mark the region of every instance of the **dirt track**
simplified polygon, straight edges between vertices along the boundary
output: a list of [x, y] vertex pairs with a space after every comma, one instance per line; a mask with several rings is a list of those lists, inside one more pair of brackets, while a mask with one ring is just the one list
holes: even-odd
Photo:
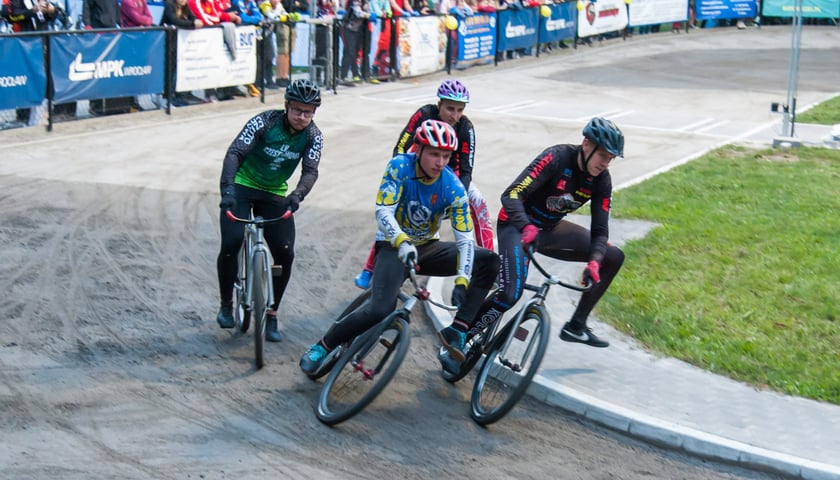
[[[268, 345], [266, 369], [254, 371], [252, 338], [221, 331], [215, 323], [218, 177], [222, 153], [243, 123], [263, 107], [251, 100], [183, 109], [170, 118], [157, 112], [57, 125], [56, 132], [3, 132], [0, 159], [0, 285], [6, 293], [0, 303], [0, 469], [4, 479], [160, 478], [429, 478], [456, 476], [467, 478], [694, 479], [768, 478], [760, 474], [704, 462], [647, 446], [527, 400], [501, 422], [483, 430], [468, 418], [469, 381], [452, 387], [439, 378], [432, 328], [422, 315], [414, 316], [411, 353], [394, 381], [367, 411], [334, 429], [319, 424], [311, 410], [320, 384], [311, 382], [297, 369], [297, 358], [357, 292], [350, 281], [363, 261], [372, 235], [371, 201], [392, 140], [415, 105], [359, 102], [359, 94], [330, 96], [316, 119], [326, 134], [326, 153], [318, 183], [296, 218], [298, 233], [294, 274], [281, 310], [285, 342]], [[577, 138], [580, 123], [532, 119], [527, 123], [476, 110], [473, 118], [482, 133], [486, 173], [475, 180], [492, 200], [520, 166], [551, 140]], [[636, 134], [631, 150], [674, 148], [661, 138], [690, 151], [692, 138], [664, 132], [657, 138]], [[382, 90], [415, 87], [431, 93], [439, 79], [427, 79], [418, 85], [382, 86]], [[629, 176], [623, 159], [616, 164], [616, 176]], [[476, 73], [472, 83], [493, 82]], [[361, 108], [375, 108], [375, 115], [360, 115]]]

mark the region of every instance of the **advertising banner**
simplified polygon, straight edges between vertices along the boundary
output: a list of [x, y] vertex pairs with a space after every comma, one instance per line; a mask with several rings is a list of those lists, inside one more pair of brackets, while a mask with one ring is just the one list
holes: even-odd
[[633, 0], [629, 5], [629, 23], [630, 27], [687, 21], [688, 17], [688, 0]]
[[533, 47], [537, 44], [537, 33], [539, 14], [539, 9], [533, 8], [528, 9], [512, 10], [509, 9], [498, 11], [499, 27], [499, 38], [497, 50], [503, 51]]
[[455, 60], [452, 66], [457, 69], [464, 69], [470, 66], [490, 63], [494, 61], [496, 41], [496, 14], [477, 14], [461, 20], [458, 24], [456, 50], [454, 56]]
[[585, 37], [622, 30], [628, 26], [628, 18], [627, 9], [623, 0], [600, 0], [596, 1], [586, 0], [579, 0], [577, 5], [578, 13], [578, 37]]
[[540, 42], [544, 43], [564, 40], [574, 38], [577, 29], [576, 22], [577, 13], [573, 2], [567, 2], [565, 3], [549, 5], [551, 14], [545, 21], [540, 23]]
[[161, 30], [108, 33], [90, 33], [71, 35], [54, 35], [50, 37], [51, 58], [50, 63], [54, 88], [54, 103], [60, 103], [87, 99], [120, 97], [163, 92], [165, 71], [165, 32]]
[[45, 97], [47, 81], [45, 72], [42, 37], [26, 37], [20, 38], [8, 37], [0, 40], [0, 95], [0, 110], [18, 107], [32, 107], [41, 105]]
[[[805, 18], [840, 18], [840, 0], [802, 0], [801, 9], [802, 11], [801, 16]], [[794, 17], [797, 6], [797, 0], [764, 0], [762, 3], [762, 16], [785, 17]]]
[[750, 18], [755, 17], [757, 12], [755, 0], [696, 0], [696, 20]]
[[408, 77], [431, 73], [442, 70], [445, 66], [445, 57], [447, 37], [447, 30], [444, 23], [444, 17], [429, 16], [404, 18], [398, 22], [399, 32], [398, 52], [400, 71], [401, 76]]
[[256, 31], [254, 26], [237, 26], [231, 35], [225, 35], [222, 28], [204, 28], [197, 30], [178, 29], [177, 34], [176, 91], [185, 91], [250, 84], [254, 82], [256, 77]]

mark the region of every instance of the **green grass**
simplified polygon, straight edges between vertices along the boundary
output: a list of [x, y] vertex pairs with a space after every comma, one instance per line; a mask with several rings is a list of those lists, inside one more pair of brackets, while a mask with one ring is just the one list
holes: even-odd
[[840, 151], [806, 148], [791, 150], [751, 150], [729, 146], [614, 195], [615, 216], [651, 220], [661, 224], [642, 239], [625, 245], [626, 263], [598, 307], [599, 316], [653, 350], [742, 381], [799, 396], [840, 404], [840, 193]]
[[798, 123], [810, 123], [830, 125], [840, 124], [840, 96], [837, 96], [808, 111], [797, 115], [795, 121]]

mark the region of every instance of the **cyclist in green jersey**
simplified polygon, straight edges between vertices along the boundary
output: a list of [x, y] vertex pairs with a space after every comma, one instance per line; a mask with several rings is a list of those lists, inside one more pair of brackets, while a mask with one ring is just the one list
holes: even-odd
[[[235, 327], [232, 304], [233, 288], [238, 268], [238, 253], [244, 237], [244, 224], [235, 222], [226, 217], [225, 212], [230, 209], [236, 217], [247, 218], [252, 208], [254, 214], [266, 218], [280, 218], [287, 210], [296, 211], [317, 180], [319, 163], [323, 144], [323, 135], [313, 121], [313, 117], [321, 102], [320, 90], [317, 84], [308, 80], [295, 80], [286, 88], [284, 110], [267, 110], [250, 119], [228, 148], [223, 164], [220, 182], [221, 199], [220, 214], [221, 246], [217, 261], [221, 305], [216, 320], [223, 329]], [[266, 325], [266, 339], [273, 342], [281, 341], [276, 312], [290, 278], [294, 255], [295, 226], [293, 217], [265, 226], [264, 235], [275, 264], [282, 266], [282, 273], [273, 283], [275, 300], [268, 314]], [[290, 192], [287, 182], [300, 164], [301, 172], [297, 186]]]

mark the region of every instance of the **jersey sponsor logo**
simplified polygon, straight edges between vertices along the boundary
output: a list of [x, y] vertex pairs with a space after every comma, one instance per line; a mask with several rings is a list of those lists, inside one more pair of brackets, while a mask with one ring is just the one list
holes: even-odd
[[581, 188], [581, 189], [576, 190], [575, 195], [588, 199], [592, 197], [590, 190]]
[[533, 178], [538, 177], [547, 164], [552, 160], [552, 156], [549, 152], [539, 160], [534, 166], [531, 170], [528, 175]]
[[431, 213], [430, 210], [419, 202], [415, 201], [410, 201], [407, 205], [407, 210], [408, 220], [415, 225], [427, 225], [431, 217]]
[[323, 143], [323, 135], [315, 135], [313, 139], [313, 143], [312, 147], [309, 152], [308, 156], [309, 160], [319, 161]]
[[608, 212], [610, 211], [611, 205], [611, 200], [610, 198], [606, 198], [604, 199], [603, 199], [601, 207], [603, 211]]
[[563, 175], [567, 177], [571, 177], [573, 173], [571, 169], [569, 168], [567, 168], [563, 170]]
[[258, 116], [249, 121], [245, 126], [238, 139], [247, 145], [249, 145], [252, 143], [255, 135], [257, 131], [263, 129], [265, 124], [262, 117]]
[[567, 181], [565, 180], [567, 179], [562, 179], [557, 183], [556, 188], [560, 191], [565, 191]]

